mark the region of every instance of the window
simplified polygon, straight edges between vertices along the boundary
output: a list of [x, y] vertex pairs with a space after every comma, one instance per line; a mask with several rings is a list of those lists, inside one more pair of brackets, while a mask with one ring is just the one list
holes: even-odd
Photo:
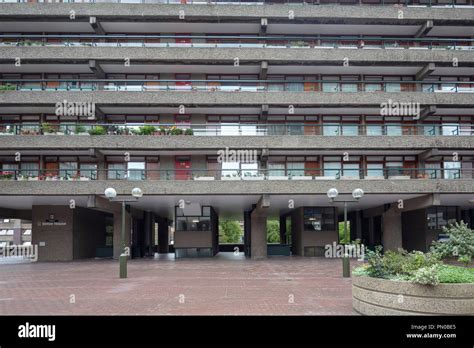
[[460, 177], [461, 162], [444, 162], [444, 179], [459, 179]]
[[343, 166], [343, 174], [341, 175], [348, 177], [355, 177], [359, 178], [360, 177], [359, 170], [359, 164], [357, 163], [344, 163]]
[[59, 165], [59, 170], [60, 168], [59, 175], [60, 177], [64, 177], [69, 178], [77, 175], [77, 162], [60, 162]]
[[80, 174], [81, 176], [90, 178], [94, 180], [95, 179], [97, 179], [97, 164], [83, 163], [81, 164], [80, 165]]
[[128, 170], [127, 175], [128, 180], [144, 180], [145, 178], [145, 162], [128, 162], [127, 167]]
[[326, 231], [335, 230], [335, 215], [334, 208], [324, 208], [304, 207], [304, 231]]
[[441, 206], [437, 206], [435, 207], [431, 207], [427, 209], [427, 228], [430, 230], [439, 230], [448, 225], [453, 224], [457, 221], [457, 207]]
[[21, 169], [21, 174], [24, 176], [38, 176], [39, 174], [39, 164], [35, 162], [30, 162], [32, 163], [21, 163], [20, 167]]
[[126, 177], [125, 164], [123, 163], [114, 163], [108, 165], [108, 179], [122, 179]]
[[334, 125], [324, 125], [323, 128], [323, 135], [328, 136], [336, 136], [340, 135], [340, 126], [336, 124], [332, 124]]
[[285, 174], [285, 164], [283, 163], [269, 163], [268, 166], [268, 175], [271, 176], [284, 176]]
[[304, 176], [305, 174], [305, 163], [303, 162], [289, 162], [287, 163], [288, 175], [291, 176]]
[[375, 125], [367, 125], [366, 128], [368, 137], [369, 136], [380, 136], [383, 134], [382, 129], [382, 125], [378, 125], [379, 124]]
[[383, 177], [384, 175], [383, 168], [383, 164], [381, 163], [370, 163], [368, 164], [367, 165], [367, 176], [372, 177]]
[[185, 216], [182, 208], [176, 206], [176, 226], [175, 224], [176, 231], [209, 231], [211, 228], [210, 219], [211, 221], [211, 210], [209, 206], [202, 206], [201, 209], [200, 215], [190, 216], [189, 215]]
[[339, 162], [325, 162], [324, 165], [324, 176], [336, 177], [340, 175], [341, 165], [341, 163]]

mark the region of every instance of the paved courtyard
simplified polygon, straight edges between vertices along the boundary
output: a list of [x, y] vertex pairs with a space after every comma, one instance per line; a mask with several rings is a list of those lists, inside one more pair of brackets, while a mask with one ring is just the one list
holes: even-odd
[[[351, 280], [342, 278], [341, 260], [317, 258], [285, 257], [272, 257], [266, 260], [256, 261], [224, 253], [210, 259], [170, 259], [129, 260], [128, 279], [118, 279], [118, 262], [111, 260], [92, 260], [88, 261], [0, 265], [0, 315], [353, 315], [351, 300]], [[352, 261], [353, 267], [358, 262]]]

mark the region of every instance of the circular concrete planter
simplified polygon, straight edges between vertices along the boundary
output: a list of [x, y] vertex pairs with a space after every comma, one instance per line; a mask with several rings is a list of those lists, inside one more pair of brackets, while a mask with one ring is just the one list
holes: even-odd
[[363, 315], [474, 315], [474, 284], [440, 284], [436, 286], [428, 286], [402, 281], [397, 281], [361, 276], [354, 276], [352, 279], [352, 300], [354, 310]]

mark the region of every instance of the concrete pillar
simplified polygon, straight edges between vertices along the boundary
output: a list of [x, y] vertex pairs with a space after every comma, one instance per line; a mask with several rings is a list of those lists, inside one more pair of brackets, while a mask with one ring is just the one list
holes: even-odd
[[251, 247], [250, 249], [251, 242], [250, 238], [251, 232], [251, 211], [244, 211], [244, 252], [245, 256], [250, 257], [251, 255]]
[[391, 207], [391, 208], [382, 214], [382, 243], [385, 251], [388, 250], [396, 250], [402, 247], [402, 225], [401, 210], [395, 207]]
[[143, 251], [143, 255], [153, 255], [152, 248], [152, 244], [153, 238], [152, 240], [153, 222], [153, 216], [152, 212], [148, 211], [144, 211], [144, 243], [142, 253]]
[[262, 259], [267, 257], [267, 208], [270, 206], [269, 197], [268, 195], [263, 195], [250, 215], [251, 223], [251, 259]]
[[160, 218], [159, 220], [158, 218], [158, 252], [161, 253], [169, 253], [169, 235], [168, 220], [164, 218]]
[[[114, 221], [113, 244], [113, 255], [114, 259], [118, 259], [122, 251], [121, 239], [121, 235], [122, 221], [121, 211], [117, 212], [114, 212]], [[126, 247], [131, 247], [131, 214], [126, 210], [125, 217], [125, 243]], [[131, 254], [131, 249], [129, 253]]]

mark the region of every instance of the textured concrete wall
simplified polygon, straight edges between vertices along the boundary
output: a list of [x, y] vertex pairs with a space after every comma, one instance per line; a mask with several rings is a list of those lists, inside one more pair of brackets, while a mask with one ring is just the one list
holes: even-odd
[[440, 93], [406, 92], [369, 93], [365, 92], [347, 93], [315, 92], [205, 92], [199, 93], [171, 91], [149, 92], [141, 92], [123, 91], [119, 92], [109, 91], [78, 92], [66, 91], [3, 91], [0, 95], [0, 104], [7, 105], [17, 104], [27, 106], [31, 104], [41, 106], [48, 105], [52, 107], [59, 101], [67, 100], [69, 102], [94, 102], [98, 105], [131, 106], [138, 105], [205, 105], [226, 106], [233, 105], [260, 106], [264, 104], [273, 105], [317, 106], [366, 105], [379, 106], [389, 100], [407, 103], [419, 103], [423, 106], [431, 105], [468, 107], [474, 105], [474, 101], [471, 94], [463, 93]]
[[129, 17], [152, 19], [163, 18], [178, 20], [179, 10], [185, 10], [187, 19], [207, 19], [212, 18], [222, 20], [243, 18], [248, 20], [264, 18], [284, 20], [288, 20], [288, 11], [293, 9], [295, 16], [295, 21], [302, 20], [313, 20], [326, 21], [337, 19], [342, 23], [361, 22], [365, 23], [378, 22], [397, 24], [423, 23], [427, 20], [434, 20], [436, 25], [448, 20], [452, 23], [470, 21], [474, 18], [474, 10], [461, 8], [456, 9], [450, 8], [403, 8], [404, 18], [399, 20], [398, 8], [391, 6], [321, 6], [281, 5], [243, 6], [239, 5], [189, 5], [153, 4], [114, 4], [96, 3], [92, 5], [76, 3], [72, 4], [65, 3], [41, 4], [28, 3], [28, 5], [22, 4], [2, 4], [2, 16], [31, 16], [36, 15], [42, 18], [68, 18], [71, 10], [75, 10], [77, 20], [83, 21], [88, 20], [88, 16], [96, 16], [106, 18], [125, 19]]
[[[61, 59], [65, 61], [96, 59], [102, 61], [122, 61], [124, 57], [129, 57], [135, 61], [162, 61], [181, 62], [185, 56], [187, 62], [227, 62], [231, 64], [237, 56], [241, 62], [255, 62], [266, 61], [270, 64], [284, 62], [289, 63], [330, 64], [341, 63], [346, 57], [350, 59], [351, 64], [356, 63], [367, 63], [376, 62], [380, 64], [401, 63], [419, 66], [428, 63], [450, 63], [455, 56], [461, 64], [474, 62], [474, 56], [467, 51], [419, 50], [353, 49], [355, 50], [318, 48], [308, 49], [288, 48], [284, 49], [278, 48], [195, 48], [175, 47], [169, 48], [139, 47], [55, 47], [48, 46], [34, 47], [22, 46], [20, 47], [2, 47], [0, 54], [0, 59], [9, 59], [13, 60], [17, 57], [22, 57], [22, 60], [32, 59], [53, 60]], [[174, 74], [161, 74], [161, 79], [175, 79]], [[194, 80], [205, 79], [205, 74], [192, 74]]]
[[[38, 244], [39, 261], [69, 261], [73, 260], [73, 218], [74, 210], [66, 206], [32, 206], [32, 244]], [[65, 223], [65, 225], [51, 225], [43, 226], [49, 219], [52, 213], [57, 223]], [[42, 247], [41, 243], [46, 243]]]
[[396, 250], [402, 247], [402, 223], [401, 210], [395, 207], [391, 208], [382, 214], [382, 243], [384, 247], [384, 250]]
[[[354, 187], [361, 187], [366, 194], [423, 194], [435, 192], [446, 193], [473, 194], [473, 180], [440, 180], [418, 179], [416, 180], [326, 180], [298, 181], [294, 180], [282, 181], [272, 181], [268, 180], [256, 181], [247, 180], [243, 181], [224, 181], [218, 180], [208, 181], [183, 180], [178, 182], [174, 180], [162, 181], [140, 181], [140, 188], [148, 195], [168, 195], [172, 194], [181, 195], [212, 195], [216, 194], [231, 195], [253, 195], [270, 194], [307, 195], [308, 193], [325, 195], [330, 185], [335, 185], [341, 194], [351, 194]], [[5, 195], [37, 196], [48, 195], [66, 195], [70, 197], [81, 195], [103, 195], [104, 190], [109, 187], [114, 187], [118, 194], [128, 195], [135, 186], [137, 182], [113, 180], [96, 181], [0, 181], [0, 191]]]
[[[0, 148], [13, 151], [12, 155], [17, 151], [22, 149], [53, 148], [85, 150], [89, 148], [123, 150], [139, 149], [148, 150], [169, 150], [166, 156], [161, 156], [160, 165], [161, 169], [174, 169], [174, 157], [172, 151], [197, 150], [206, 151], [210, 154], [217, 155], [217, 151], [227, 147], [235, 149], [270, 149], [270, 155], [272, 150], [294, 150], [298, 149], [325, 150], [356, 150], [360, 151], [369, 149], [380, 150], [389, 149], [416, 150], [420, 151], [435, 148], [448, 150], [467, 149], [473, 149], [474, 145], [471, 137], [423, 136], [344, 136], [337, 137], [327, 136], [299, 136], [295, 135], [279, 136], [225, 136], [219, 137], [207, 136], [77, 136], [55, 135], [57, 136], [0, 136]], [[166, 160], [170, 160], [169, 164], [165, 164]]]
[[352, 284], [353, 308], [358, 312], [365, 315], [472, 315], [474, 312], [474, 284], [440, 284], [436, 286], [427, 286], [403, 282], [356, 276], [352, 278]]

